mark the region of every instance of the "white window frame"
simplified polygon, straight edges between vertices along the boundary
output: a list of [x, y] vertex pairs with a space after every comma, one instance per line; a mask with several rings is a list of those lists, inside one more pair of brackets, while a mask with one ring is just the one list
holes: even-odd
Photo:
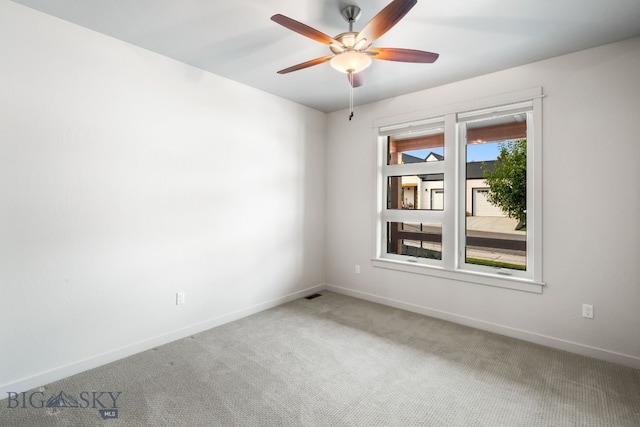
[[[541, 293], [544, 286], [542, 279], [541, 183], [542, 179], [542, 88], [538, 87], [509, 94], [378, 120], [374, 124], [374, 136], [377, 146], [376, 189], [376, 229], [372, 264], [377, 267], [529, 292]], [[464, 138], [461, 139], [458, 115], [521, 103], [531, 102], [531, 110], [528, 114], [527, 145], [527, 272], [520, 272], [473, 265], [464, 263], [465, 221], [465, 201], [463, 188], [465, 171]], [[444, 211], [420, 210], [388, 210], [386, 197], [387, 177], [417, 173], [426, 173], [444, 173]], [[428, 127], [435, 121], [444, 121], [445, 159], [440, 162], [429, 162], [405, 165], [387, 165], [387, 140], [389, 135], [396, 135]], [[442, 261], [386, 253], [387, 222], [417, 222], [442, 224]]]
[[[413, 124], [409, 127], [400, 131], [396, 129], [384, 129], [379, 135], [382, 142], [381, 146], [383, 159], [383, 166], [381, 170], [383, 186], [385, 186], [389, 177], [404, 175], [439, 174], [444, 172], [447, 162], [445, 157], [445, 161], [387, 165], [387, 135], [394, 135], [409, 134], [436, 128], [444, 128], [446, 124], [443, 116], [422, 121], [419, 125]], [[409, 222], [422, 223], [443, 224], [445, 216], [443, 210], [399, 210], [386, 208], [386, 193], [383, 189], [384, 204], [380, 216], [386, 243], [386, 228], [388, 222]], [[385, 258], [392, 260], [409, 262], [419, 264], [438, 266], [442, 265], [442, 261], [438, 260], [385, 253]], [[445, 180], [445, 188], [447, 184]]]

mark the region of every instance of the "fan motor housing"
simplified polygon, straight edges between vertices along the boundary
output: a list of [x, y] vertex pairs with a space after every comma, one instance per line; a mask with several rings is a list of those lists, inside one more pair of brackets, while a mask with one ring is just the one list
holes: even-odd
[[350, 31], [348, 32], [342, 33], [334, 37], [335, 40], [339, 42], [342, 46], [334, 44], [329, 45], [330, 49], [334, 54], [338, 54], [348, 50], [364, 51], [370, 47], [371, 43], [366, 42], [361, 46], [359, 46], [357, 50], [355, 47], [356, 39], [359, 33], [357, 32]]

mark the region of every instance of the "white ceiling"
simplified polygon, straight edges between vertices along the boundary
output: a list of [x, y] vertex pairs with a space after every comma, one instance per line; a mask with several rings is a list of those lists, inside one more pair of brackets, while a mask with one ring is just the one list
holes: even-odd
[[[275, 74], [278, 70], [330, 53], [328, 47], [291, 31], [271, 21], [272, 14], [280, 13], [333, 36], [348, 30], [348, 26], [339, 13], [343, 6], [354, 4], [362, 8], [362, 16], [353, 29], [357, 31], [392, 0], [56, 0], [12, 0], [19, 3], [211, 72], [325, 112], [348, 108], [348, 82], [344, 75], [334, 70], [326, 63], [284, 75]], [[640, 35], [640, 0], [419, 0], [417, 5], [393, 28], [374, 43], [374, 47], [401, 47], [437, 52], [441, 57], [433, 64], [410, 64], [377, 60], [365, 73], [365, 86], [355, 89], [355, 104], [359, 105], [625, 39]]]

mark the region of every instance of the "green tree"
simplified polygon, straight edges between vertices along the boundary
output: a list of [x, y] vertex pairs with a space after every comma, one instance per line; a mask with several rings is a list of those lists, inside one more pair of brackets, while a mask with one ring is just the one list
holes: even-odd
[[499, 207], [506, 215], [519, 221], [520, 225], [526, 225], [526, 139], [520, 139], [503, 143], [499, 145], [500, 152], [495, 163], [495, 168], [491, 171], [486, 168], [483, 163], [482, 170], [486, 181], [489, 186], [489, 190], [487, 199], [491, 203]]

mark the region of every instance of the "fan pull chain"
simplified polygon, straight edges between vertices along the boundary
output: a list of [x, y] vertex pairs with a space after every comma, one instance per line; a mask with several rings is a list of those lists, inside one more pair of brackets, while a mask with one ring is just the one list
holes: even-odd
[[350, 110], [349, 121], [351, 121], [354, 115], [353, 108], [353, 72], [349, 72], [349, 78], [350, 88], [349, 95], [350, 101], [349, 106], [350, 104]]

